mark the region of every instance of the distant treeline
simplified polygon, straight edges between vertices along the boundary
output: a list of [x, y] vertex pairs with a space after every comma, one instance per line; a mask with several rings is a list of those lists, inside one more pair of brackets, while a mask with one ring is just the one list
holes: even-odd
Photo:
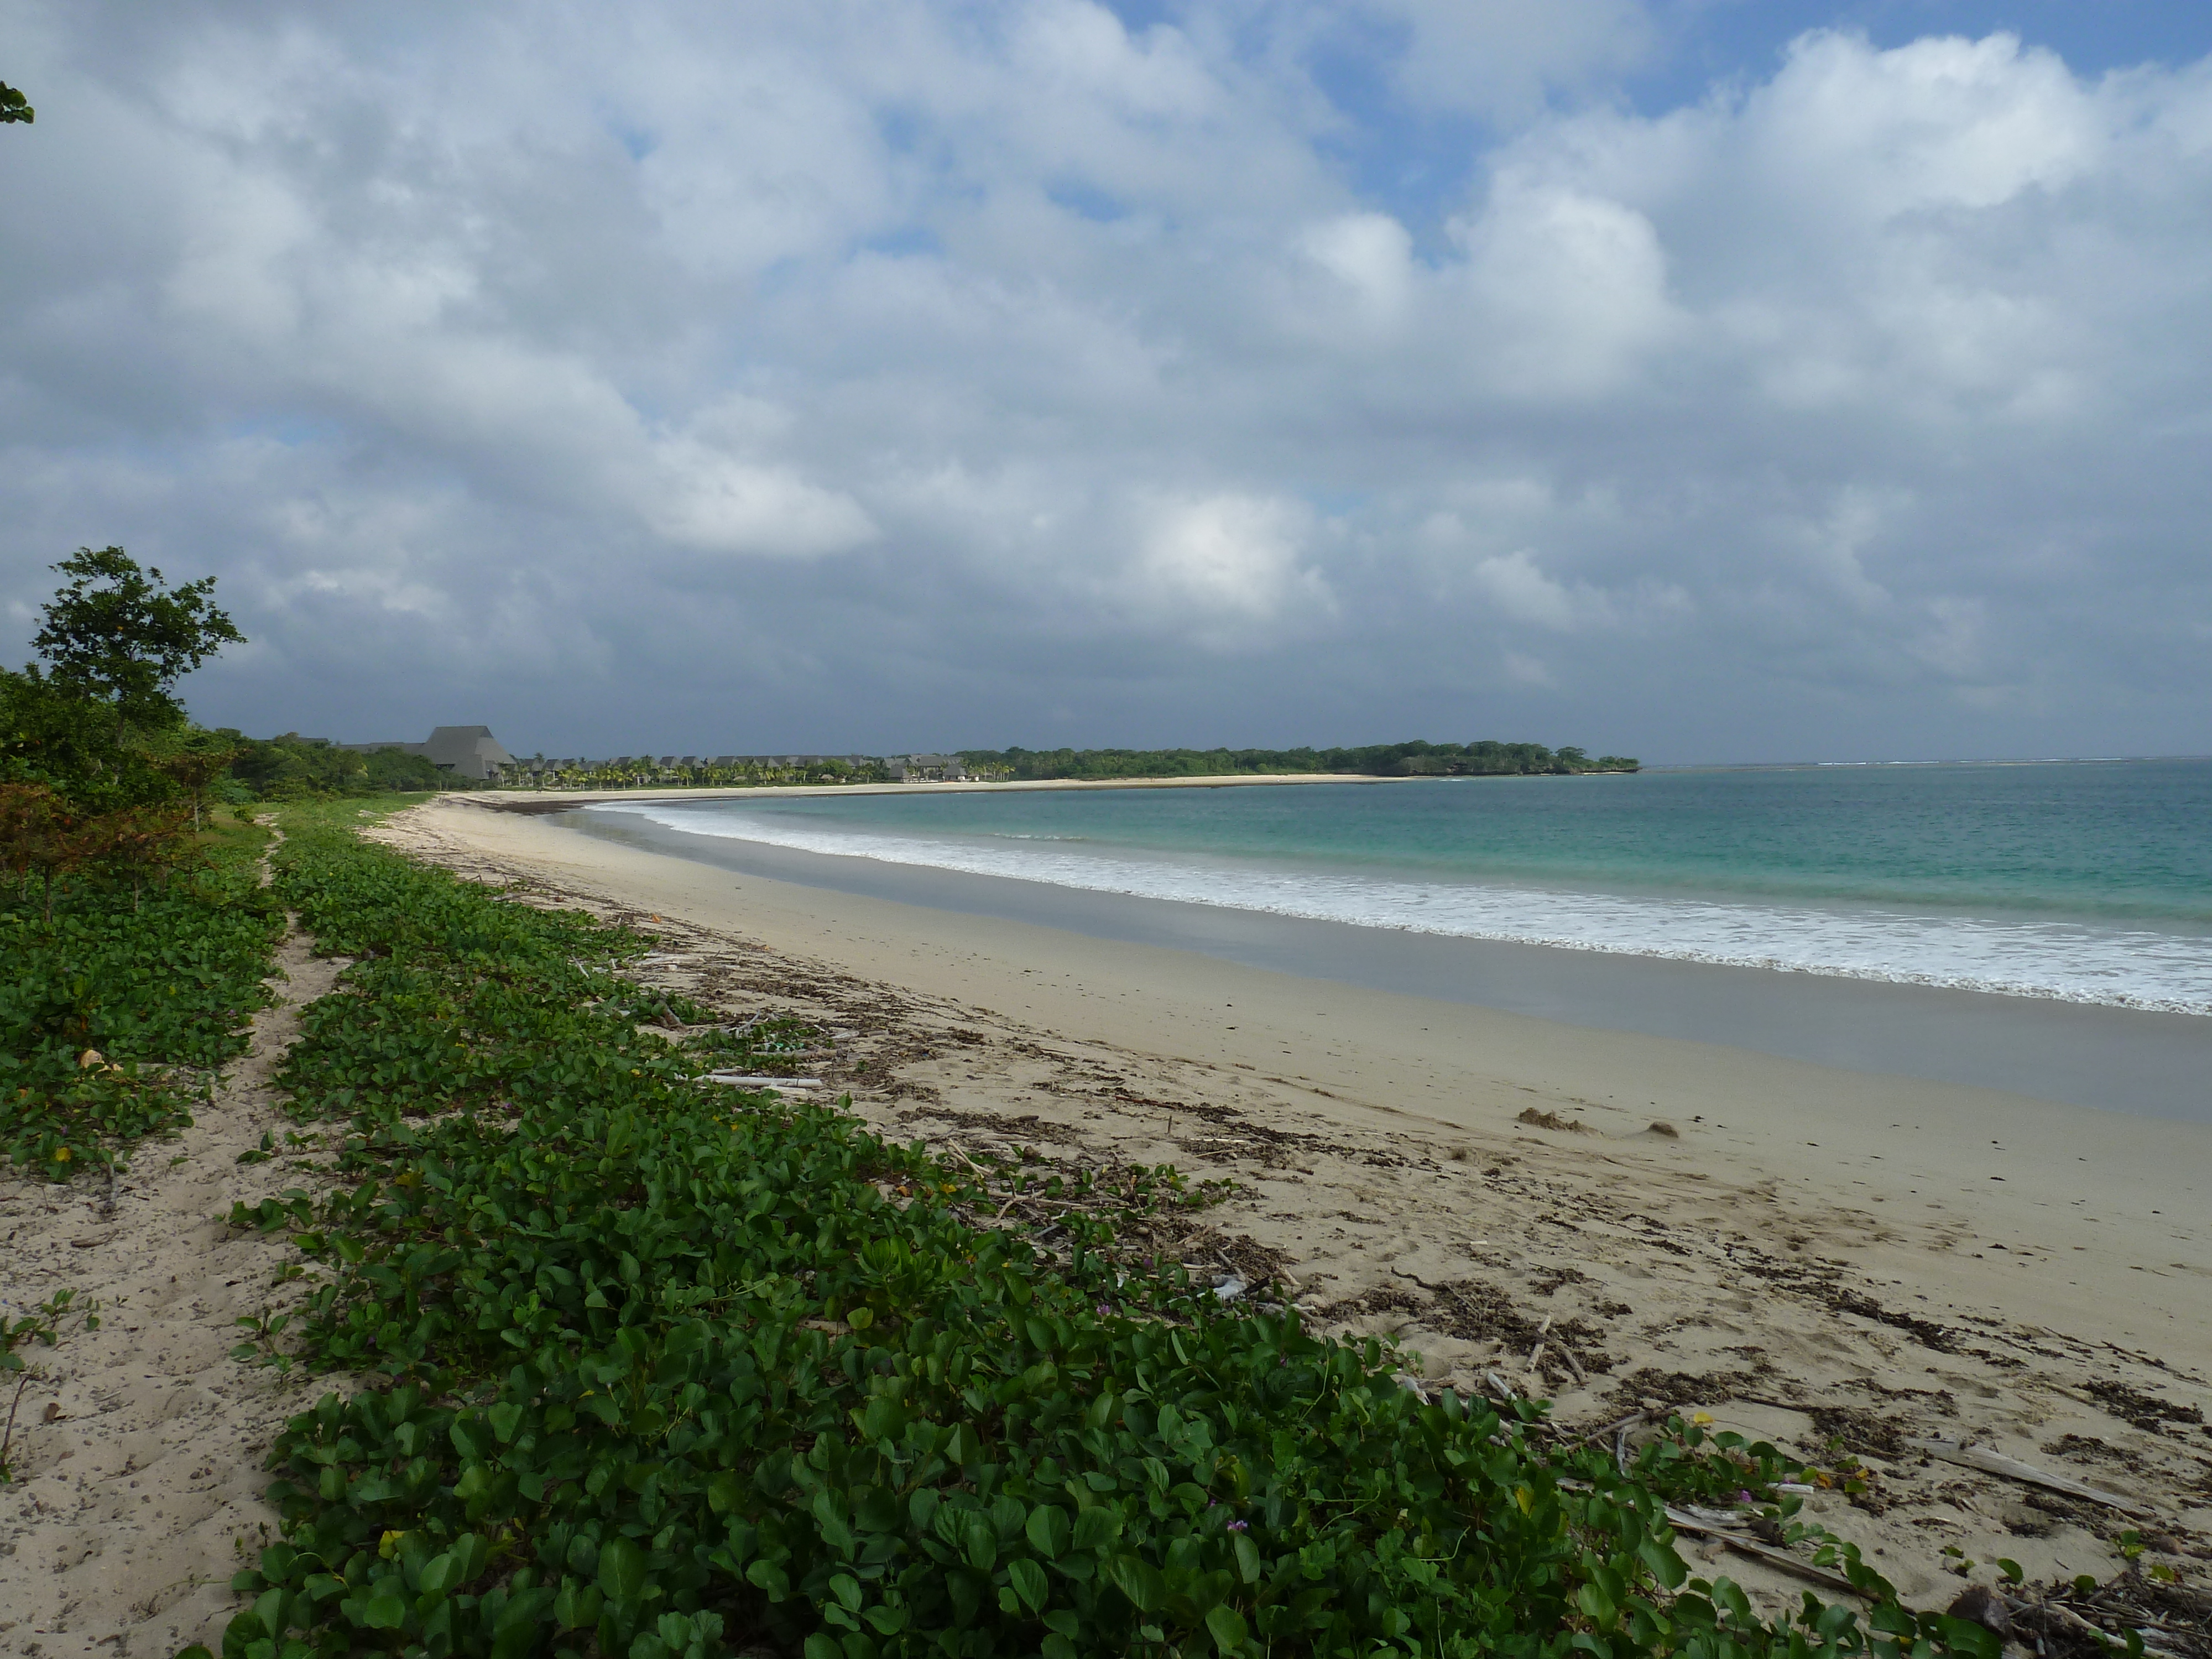
[[1352, 747], [1137, 750], [1122, 749], [1032, 750], [1017, 747], [1001, 750], [963, 750], [960, 755], [972, 775], [1029, 779], [1089, 779], [1331, 773], [1383, 776], [1523, 775], [1637, 771], [1640, 765], [1635, 758], [1614, 756], [1591, 757], [1578, 747], [1548, 748], [1542, 744], [1485, 740], [1463, 744], [1413, 741]]
[[234, 748], [226, 793], [234, 799], [292, 799], [438, 790], [447, 784], [437, 766], [427, 757], [392, 748], [366, 753], [338, 747], [330, 740], [289, 732], [267, 739], [251, 738], [234, 730], [223, 729], [216, 734]]

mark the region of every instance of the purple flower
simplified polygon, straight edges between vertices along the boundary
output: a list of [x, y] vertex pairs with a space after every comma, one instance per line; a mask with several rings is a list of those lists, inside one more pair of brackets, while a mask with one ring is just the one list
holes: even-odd
[[1240, 1533], [1249, 1530], [1249, 1522], [1242, 1520], [1230, 1522], [1227, 1527], [1227, 1531]]

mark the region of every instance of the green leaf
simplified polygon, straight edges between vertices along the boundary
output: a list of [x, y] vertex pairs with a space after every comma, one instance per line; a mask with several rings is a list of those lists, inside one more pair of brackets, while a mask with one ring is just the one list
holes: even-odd
[[1167, 1594], [1165, 1581], [1158, 1569], [1136, 1557], [1127, 1553], [1112, 1556], [1105, 1564], [1105, 1576], [1140, 1612], [1150, 1613], [1164, 1606]]
[[824, 1633], [817, 1632], [807, 1637], [803, 1646], [804, 1659], [842, 1659], [842, 1651], [836, 1640]]
[[963, 1553], [969, 1564], [981, 1572], [990, 1572], [997, 1561], [997, 1546], [995, 1535], [988, 1523], [979, 1516], [971, 1516], [967, 1521], [963, 1535]]
[[1658, 1583], [1670, 1591], [1680, 1588], [1687, 1577], [1687, 1568], [1673, 1548], [1653, 1539], [1646, 1538], [1638, 1545], [1638, 1555]]
[[1024, 1530], [1030, 1543], [1048, 1559], [1056, 1559], [1067, 1550], [1072, 1540], [1073, 1529], [1066, 1512], [1056, 1505], [1046, 1504], [1034, 1509], [1028, 1517]]
[[605, 1600], [603, 1593], [596, 1588], [565, 1583], [556, 1595], [552, 1610], [555, 1621], [564, 1632], [596, 1626], [603, 1611]]
[[1076, 1517], [1073, 1533], [1073, 1547], [1080, 1550], [1098, 1549], [1120, 1538], [1124, 1522], [1118, 1508], [1102, 1504], [1081, 1511]]
[[397, 1630], [404, 1626], [409, 1611], [407, 1602], [393, 1589], [380, 1585], [360, 1607], [359, 1622], [368, 1628]]
[[1224, 1654], [1234, 1654], [1241, 1651], [1250, 1639], [1246, 1622], [1236, 1610], [1225, 1604], [1218, 1604], [1206, 1611], [1205, 1623], [1218, 1650]]
[[1262, 1574], [1262, 1563], [1256, 1547], [1248, 1534], [1238, 1533], [1234, 1537], [1234, 1552], [1241, 1577], [1247, 1584], [1257, 1583]]
[[632, 1540], [618, 1535], [607, 1540], [601, 1547], [597, 1576], [599, 1586], [609, 1599], [617, 1601], [633, 1601], [641, 1595], [647, 1581], [647, 1553]]
[[1033, 1613], [1042, 1611], [1048, 1595], [1048, 1587], [1043, 1570], [1034, 1562], [1026, 1559], [1018, 1559], [1009, 1562], [1007, 1567], [1009, 1581], [1017, 1594]]
[[428, 1595], [444, 1595], [462, 1581], [459, 1569], [462, 1564], [455, 1559], [453, 1554], [449, 1552], [434, 1557], [422, 1567], [416, 1583], [417, 1591]]

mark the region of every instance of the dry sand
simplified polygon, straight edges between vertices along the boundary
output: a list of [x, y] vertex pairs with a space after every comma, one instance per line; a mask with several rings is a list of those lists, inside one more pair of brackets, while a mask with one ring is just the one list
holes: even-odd
[[[1838, 1443], [1872, 1472], [1866, 1494], [1818, 1493], [1808, 1509], [1923, 1605], [1941, 1605], [2004, 1556], [2037, 1579], [2117, 1571], [2123, 1528], [2196, 1583], [2212, 1563], [2212, 1207], [2204, 1201], [2212, 1130], [1297, 979], [1182, 953], [763, 880], [623, 847], [449, 796], [373, 832], [436, 863], [647, 926], [667, 943], [641, 973], [736, 1013], [792, 1012], [844, 1036], [820, 1074], [860, 1115], [901, 1138], [1095, 1167], [1172, 1162], [1193, 1178], [1235, 1183], [1226, 1203], [1163, 1225], [1158, 1246], [1195, 1265], [1285, 1273], [1315, 1324], [1400, 1339], [1431, 1382], [1546, 1394], [1561, 1420], [1598, 1425], [1658, 1401], [1833, 1465]], [[0, 1495], [0, 1652], [155, 1654], [214, 1634], [220, 1583], [258, 1520], [252, 1456], [300, 1395], [227, 1360], [229, 1317], [261, 1308], [283, 1250], [212, 1224], [231, 1200], [289, 1184], [276, 1169], [231, 1165], [274, 1115], [251, 1060], [164, 1174], [150, 1152], [118, 1192], [116, 1243], [73, 1250], [101, 1195], [17, 1187], [0, 1200], [12, 1297], [65, 1279], [130, 1304], [131, 1317], [45, 1358], [58, 1421], [33, 1424], [29, 1482]], [[2152, 1506], [2148, 1518], [1925, 1458], [1902, 1443], [1914, 1435], [1972, 1443]], [[1805, 1584], [1716, 1547], [1698, 1570], [1728, 1573], [1773, 1607]], [[285, 995], [301, 1000], [330, 974], [293, 944]], [[256, 1052], [283, 1040], [288, 1010], [264, 1014]]]

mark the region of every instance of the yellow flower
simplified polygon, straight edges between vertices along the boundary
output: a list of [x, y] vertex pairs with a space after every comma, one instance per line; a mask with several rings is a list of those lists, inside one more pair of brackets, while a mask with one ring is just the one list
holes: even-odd
[[64, 1146], [55, 1153], [56, 1162], [66, 1162], [71, 1160], [73, 1157], [73, 1150]]
[[1704, 1411], [1696, 1411], [1692, 1415], [1692, 1423], [1698, 1425], [1709, 1425], [1714, 1421], [1712, 1415]]

